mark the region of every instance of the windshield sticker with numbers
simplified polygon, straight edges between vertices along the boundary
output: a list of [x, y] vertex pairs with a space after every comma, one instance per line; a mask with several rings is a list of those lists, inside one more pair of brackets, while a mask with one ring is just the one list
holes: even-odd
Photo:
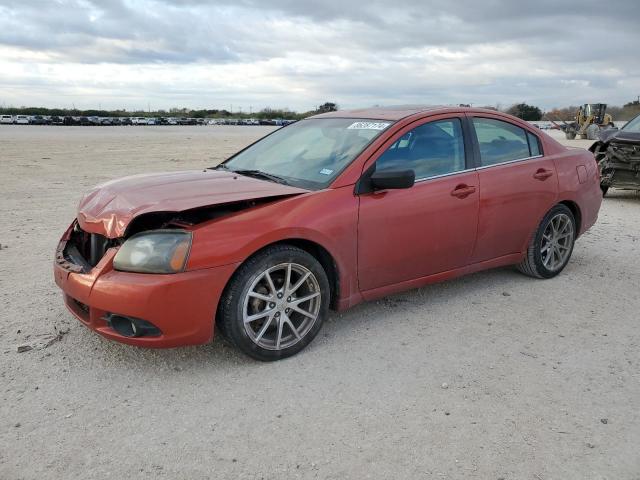
[[391, 124], [387, 122], [355, 122], [348, 127], [348, 129], [369, 130], [383, 130]]

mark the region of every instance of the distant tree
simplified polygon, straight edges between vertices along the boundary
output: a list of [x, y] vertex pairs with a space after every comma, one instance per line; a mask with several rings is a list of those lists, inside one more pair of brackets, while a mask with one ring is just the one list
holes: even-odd
[[317, 113], [323, 113], [337, 111], [339, 106], [335, 103], [329, 102], [325, 102], [325, 103], [319, 106], [317, 110]]
[[521, 103], [513, 105], [506, 110], [506, 113], [510, 114], [527, 121], [536, 121], [541, 120], [542, 116], [542, 111], [538, 107], [534, 106], [527, 105], [526, 103]]
[[558, 121], [570, 121], [575, 119], [575, 116], [579, 106], [567, 106], [569, 107], [554, 108], [544, 114], [542, 120]]
[[613, 120], [629, 120], [636, 116], [636, 115], [640, 114], [640, 99], [626, 103], [620, 110], [619, 113], [614, 114], [613, 112], [609, 112], [613, 115]]

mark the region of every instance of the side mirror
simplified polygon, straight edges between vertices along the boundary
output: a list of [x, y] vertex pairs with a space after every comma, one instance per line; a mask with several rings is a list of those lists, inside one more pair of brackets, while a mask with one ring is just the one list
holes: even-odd
[[374, 190], [401, 189], [411, 188], [415, 182], [415, 172], [412, 170], [390, 170], [388, 171], [377, 171], [372, 174], [370, 178], [371, 185]]

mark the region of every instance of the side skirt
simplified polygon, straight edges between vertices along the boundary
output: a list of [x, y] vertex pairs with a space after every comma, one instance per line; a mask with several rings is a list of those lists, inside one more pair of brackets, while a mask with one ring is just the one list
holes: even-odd
[[455, 269], [423, 277], [373, 289], [361, 292], [364, 300], [369, 301], [390, 295], [396, 293], [421, 287], [430, 284], [448, 280], [479, 271], [516, 264], [520, 262], [523, 257], [523, 253], [517, 253], [504, 256]]

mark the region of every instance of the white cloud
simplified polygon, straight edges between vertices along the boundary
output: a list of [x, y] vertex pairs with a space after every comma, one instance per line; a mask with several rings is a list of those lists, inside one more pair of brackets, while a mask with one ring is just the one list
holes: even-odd
[[[640, 92], [640, 59], [628, 53], [640, 40], [636, 22], [640, 15], [640, 4], [634, 0], [616, 2], [603, 9], [600, 1], [555, 2], [540, 0], [533, 5], [506, 1], [475, 2], [468, 0], [452, 3], [399, 0], [391, 4], [377, 0], [362, 2], [327, 0], [321, 4], [291, 0], [256, 1], [243, 0], [215, 2], [154, 0], [132, 1], [45, 0], [30, 2], [0, 0], [0, 100], [1, 104], [119, 108], [169, 108], [174, 106], [255, 109], [267, 106], [305, 110], [330, 99], [345, 107], [401, 103], [447, 103], [504, 104], [525, 100], [545, 108], [586, 101], [627, 102]], [[587, 25], [607, 34], [604, 41]]]

